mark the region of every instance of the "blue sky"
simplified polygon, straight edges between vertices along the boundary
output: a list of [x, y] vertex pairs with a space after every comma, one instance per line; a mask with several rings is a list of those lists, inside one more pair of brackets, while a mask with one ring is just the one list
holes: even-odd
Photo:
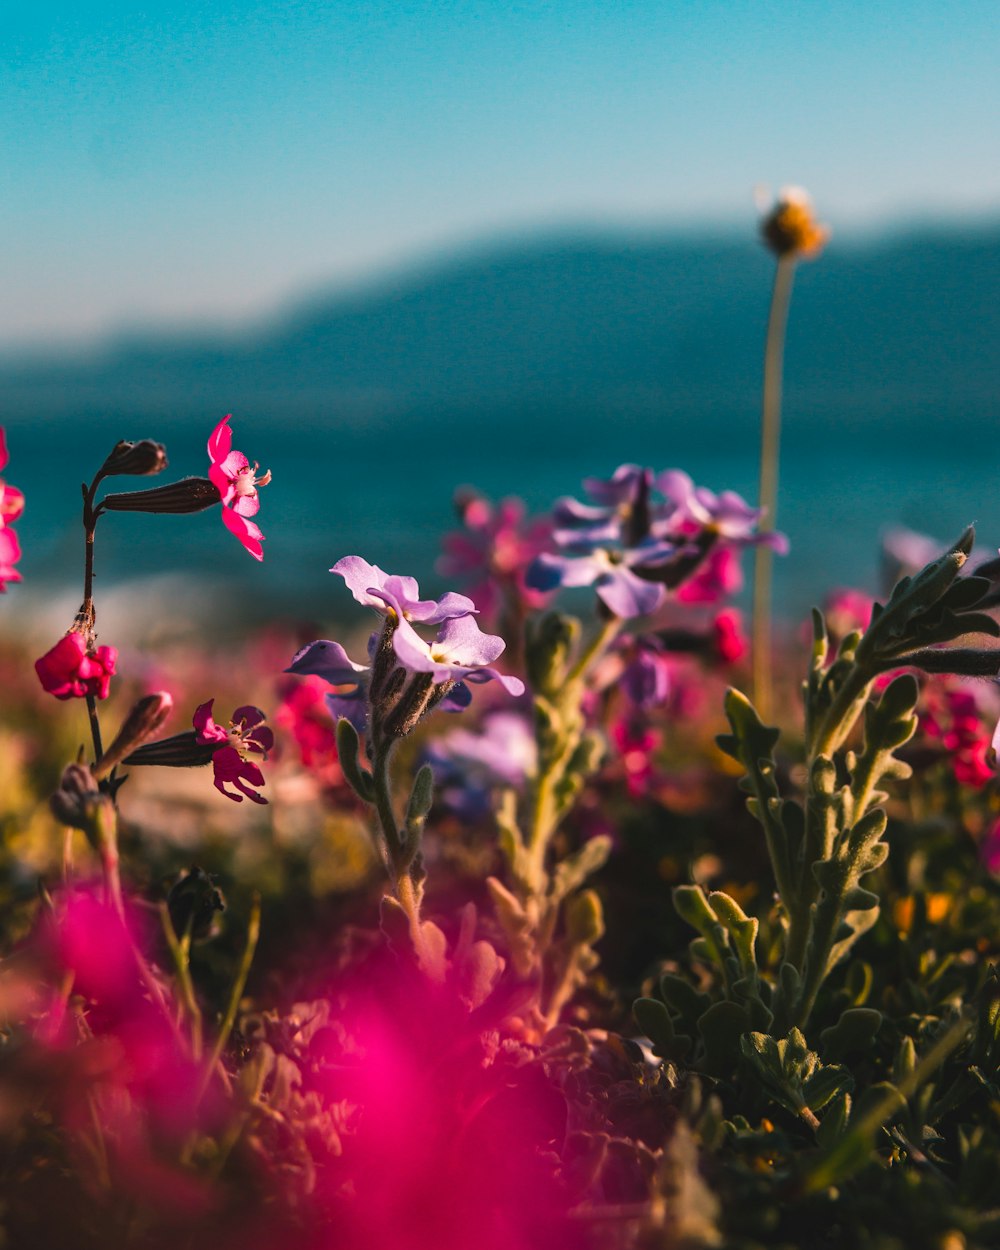
[[663, 3], [451, 3], [447, 2], [238, 4], [215, 1], [134, 4], [74, 2], [8, 5], [0, 24], [0, 224], [5, 244], [0, 265], [0, 345], [88, 336], [131, 324], [258, 317], [305, 291], [497, 233], [567, 225], [723, 224], [752, 230], [754, 184], [802, 183], [838, 234], [885, 228], [902, 221], [1000, 217], [1000, 6], [993, 0], [950, 4], [903, 0], [857, 3], [685, 0]]

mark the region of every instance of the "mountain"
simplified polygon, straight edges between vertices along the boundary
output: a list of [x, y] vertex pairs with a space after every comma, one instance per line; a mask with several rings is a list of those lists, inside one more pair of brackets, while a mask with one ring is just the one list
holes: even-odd
[[[109, 585], [145, 572], [199, 571], [214, 584], [236, 580], [238, 597], [312, 613], [340, 606], [326, 571], [339, 556], [356, 550], [392, 570], [430, 577], [455, 486], [471, 483], [494, 495], [518, 493], [537, 509], [624, 461], [687, 468], [700, 483], [755, 496], [762, 351], [774, 261], [752, 239], [597, 234], [495, 245], [303, 304], [265, 326], [237, 333], [118, 337], [90, 355], [0, 361], [0, 414], [11, 448], [9, 476], [29, 497], [21, 527], [26, 585], [77, 583], [80, 545], [78, 484], [120, 437], [165, 439], [175, 473], [203, 473], [207, 435], [223, 413], [233, 412], [237, 446], [275, 472], [259, 517], [268, 537], [263, 568], [244, 556], [213, 518], [116, 518], [103, 523], [98, 569]], [[837, 244], [797, 271], [789, 326], [779, 522], [793, 541], [777, 587], [798, 612], [833, 581], [874, 581], [879, 527], [897, 521], [947, 538], [977, 519], [986, 546], [1000, 546], [998, 391], [1000, 364], [1000, 224], [992, 227]]]
[[[608, 235], [499, 246], [308, 304], [262, 330], [204, 341], [120, 340], [88, 358], [0, 365], [0, 403], [13, 418], [56, 419], [96, 410], [198, 417], [232, 409], [279, 412], [313, 425], [368, 426], [413, 412], [439, 429], [458, 428], [477, 409], [534, 422], [539, 408], [583, 407], [646, 420], [695, 420], [721, 429], [756, 410], [771, 261], [754, 241]], [[993, 418], [1000, 336], [1000, 226], [963, 233], [929, 233], [862, 245], [831, 245], [820, 260], [799, 266], [788, 345], [788, 398], [808, 421], [826, 422], [832, 412], [861, 426], [876, 418], [901, 428], [945, 418], [976, 427]]]

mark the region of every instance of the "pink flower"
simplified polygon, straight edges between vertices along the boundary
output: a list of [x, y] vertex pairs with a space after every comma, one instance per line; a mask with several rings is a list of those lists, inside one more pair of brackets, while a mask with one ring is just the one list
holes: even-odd
[[21, 557], [21, 550], [19, 542], [13, 529], [0, 527], [0, 593], [5, 592], [7, 583], [16, 583], [22, 580], [19, 572], [13, 567]]
[[991, 824], [985, 836], [979, 844], [979, 858], [984, 867], [991, 873], [995, 875], [1000, 874], [1000, 818]]
[[227, 415], [214, 430], [208, 442], [208, 452], [210, 459], [209, 477], [221, 494], [223, 523], [239, 540], [255, 559], [263, 560], [261, 543], [264, 537], [260, 529], [251, 519], [260, 508], [257, 488], [268, 484], [271, 480], [270, 471], [258, 477], [258, 462], [251, 464], [242, 452], [232, 450], [232, 432], [229, 426], [231, 416]]
[[[0, 478], [0, 527], [14, 523], [22, 513], [24, 505], [24, 498], [22, 492], [16, 488], [8, 485]], [[4, 429], [0, 426], [0, 471], [4, 468], [9, 460]]]
[[[21, 555], [20, 545], [14, 532], [8, 527], [21, 516], [24, 505], [24, 498], [21, 491], [8, 485], [0, 478], [0, 592], [5, 592], [7, 583], [19, 582], [21, 578], [13, 567]], [[0, 471], [4, 468], [8, 461], [8, 456], [4, 429], [0, 426]]]
[[90, 695], [103, 699], [108, 697], [111, 676], [115, 674], [118, 650], [106, 645], [89, 651], [82, 633], [71, 630], [51, 649], [35, 662], [35, 669], [44, 690], [62, 700]]
[[717, 654], [724, 663], [735, 664], [745, 657], [749, 650], [749, 644], [742, 627], [742, 615], [737, 609], [726, 609], [716, 614], [712, 625], [715, 646]]
[[[266, 804], [268, 800], [248, 787], [265, 785], [265, 780], [259, 768], [246, 757], [250, 751], [265, 756], [273, 745], [273, 732], [264, 725], [264, 713], [258, 708], [248, 705], [237, 708], [227, 729], [217, 724], [211, 716], [214, 699], [199, 706], [194, 714], [193, 721], [198, 741], [205, 744], [220, 743], [212, 758], [215, 786], [223, 795], [241, 803], [244, 796], [260, 804]], [[226, 783], [231, 783], [239, 794], [226, 789]]]

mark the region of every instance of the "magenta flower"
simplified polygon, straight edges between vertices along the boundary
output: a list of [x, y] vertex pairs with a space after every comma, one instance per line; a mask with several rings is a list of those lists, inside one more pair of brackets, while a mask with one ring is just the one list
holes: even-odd
[[0, 527], [0, 593], [4, 592], [8, 583], [16, 583], [22, 580], [21, 575], [14, 567], [22, 555], [19, 542], [13, 529]]
[[449, 591], [438, 600], [420, 600], [418, 582], [412, 577], [387, 574], [378, 567], [357, 556], [348, 556], [339, 560], [330, 571], [342, 577], [356, 601], [363, 605], [371, 607], [385, 616], [389, 608], [401, 619], [433, 624], [477, 612], [476, 604], [464, 595]]
[[[24, 499], [22, 492], [14, 487], [10, 486], [0, 479], [0, 529], [15, 522], [23, 511]], [[0, 472], [4, 469], [9, 460], [4, 429], [0, 426]]]
[[251, 519], [259, 510], [258, 488], [271, 482], [270, 471], [258, 477], [258, 462], [251, 464], [243, 453], [232, 450], [232, 432], [229, 426], [231, 415], [227, 415], [214, 430], [208, 442], [208, 452], [210, 459], [209, 477], [220, 492], [223, 522], [255, 559], [263, 560], [262, 542], [264, 537], [259, 527]]
[[90, 695], [103, 699], [108, 697], [111, 676], [115, 673], [118, 651], [114, 647], [102, 646], [90, 651], [80, 631], [70, 631], [52, 648], [35, 662], [35, 669], [44, 690], [62, 700]]
[[[21, 515], [24, 505], [24, 498], [22, 492], [16, 488], [8, 485], [0, 477], [0, 593], [4, 592], [8, 583], [15, 583], [21, 581], [21, 576], [14, 567], [21, 556], [21, 548], [16, 535], [10, 527]], [[0, 471], [4, 468], [8, 461], [5, 432], [0, 426]]]
[[495, 680], [511, 695], [521, 695], [524, 690], [524, 683], [516, 677], [503, 674], [490, 666], [505, 649], [504, 640], [498, 636], [483, 634], [471, 615], [445, 620], [437, 638], [432, 644], [421, 638], [406, 620], [400, 620], [391, 640], [398, 661], [411, 672], [430, 674], [436, 685], [452, 681], [467, 681], [478, 683]]
[[[214, 698], [196, 708], [193, 719], [197, 741], [203, 744], [219, 743], [219, 749], [212, 754], [215, 787], [228, 798], [241, 803], [244, 796], [260, 804], [267, 804], [267, 799], [253, 791], [249, 786], [262, 786], [266, 782], [259, 768], [247, 758], [248, 753], [256, 753], [265, 757], [273, 745], [273, 732], [264, 725], [264, 713], [253, 705], [237, 708], [227, 730], [216, 723], [211, 716]], [[232, 784], [239, 793], [226, 789], [227, 783]]]
[[469, 592], [478, 609], [487, 617], [494, 618], [508, 597], [528, 608], [541, 606], [546, 599], [543, 594], [528, 587], [524, 579], [525, 571], [535, 557], [546, 548], [551, 535], [551, 525], [546, 519], [526, 521], [524, 503], [516, 498], [507, 498], [496, 504], [473, 492], [461, 492], [455, 499], [464, 529], [445, 535], [442, 544], [444, 552], [436, 567], [443, 576], [457, 578], [470, 583]]

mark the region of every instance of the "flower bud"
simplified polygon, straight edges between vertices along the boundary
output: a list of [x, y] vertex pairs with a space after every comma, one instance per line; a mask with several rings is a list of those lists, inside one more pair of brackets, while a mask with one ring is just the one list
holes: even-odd
[[101, 476], [122, 475], [153, 475], [165, 470], [168, 464], [164, 445], [147, 439], [136, 442], [123, 440], [118, 442], [107, 458], [101, 470]]
[[62, 824], [82, 830], [86, 835], [89, 843], [96, 849], [113, 846], [116, 840], [114, 807], [110, 796], [100, 791], [94, 774], [86, 765], [74, 763], [64, 768], [59, 787], [50, 798], [50, 806], [53, 813]]
[[816, 256], [829, 239], [829, 228], [816, 222], [810, 198], [802, 189], [794, 187], [782, 188], [774, 207], [761, 221], [760, 231], [764, 242], [779, 258], [789, 256], [800, 258]]
[[216, 926], [216, 914], [225, 911], [225, 900], [214, 879], [196, 864], [174, 884], [169, 892], [167, 902], [171, 923], [177, 936], [182, 939], [187, 933], [193, 941], [203, 941], [215, 935]]
[[130, 711], [113, 741], [101, 757], [95, 769], [95, 776], [99, 779], [107, 776], [117, 764], [144, 742], [158, 732], [172, 711], [173, 701], [168, 692], [157, 692], [141, 698]]
[[184, 514], [198, 512], [221, 503], [221, 496], [215, 484], [209, 478], [189, 477], [173, 483], [143, 491], [118, 493], [106, 496], [99, 505], [100, 511], [111, 511]]

